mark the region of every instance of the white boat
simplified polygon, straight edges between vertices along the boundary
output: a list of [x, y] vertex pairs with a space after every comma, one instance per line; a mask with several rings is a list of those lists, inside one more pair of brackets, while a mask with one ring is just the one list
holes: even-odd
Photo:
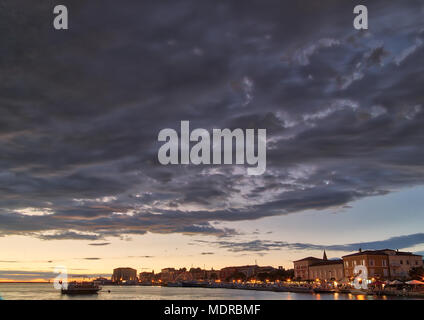
[[62, 287], [61, 292], [63, 294], [97, 294], [101, 289], [98, 285], [93, 283], [94, 282], [72, 282], [67, 285], [67, 287]]

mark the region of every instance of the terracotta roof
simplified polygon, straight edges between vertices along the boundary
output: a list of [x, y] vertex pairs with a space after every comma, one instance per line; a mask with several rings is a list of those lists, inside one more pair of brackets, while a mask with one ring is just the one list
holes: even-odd
[[366, 250], [351, 254], [343, 256], [342, 258], [353, 256], [368, 255], [390, 255], [385, 251], [389, 251], [395, 253], [395, 255], [410, 256], [420, 256], [409, 252], [404, 252], [398, 251], [391, 249], [384, 249], [380, 250]]
[[297, 262], [309, 260], [314, 260], [321, 261], [323, 260], [315, 257], [310, 257], [312, 256], [308, 257], [298, 260], [297, 260], [293, 262]]
[[310, 266], [310, 267], [317, 266], [330, 265], [339, 264], [343, 264], [343, 260], [339, 259], [335, 260], [328, 260], [315, 263], [311, 265]]
[[398, 251], [397, 250], [396, 255], [409, 256], [419, 256], [421, 255], [414, 254], [410, 252], [402, 252]]
[[382, 250], [364, 250], [366, 251], [362, 251], [355, 253], [343, 256], [342, 258], [353, 256], [370, 255], [387, 255], [387, 253]]

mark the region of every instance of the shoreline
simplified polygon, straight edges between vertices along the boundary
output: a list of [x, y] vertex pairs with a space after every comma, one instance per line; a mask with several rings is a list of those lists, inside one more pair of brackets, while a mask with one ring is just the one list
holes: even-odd
[[[365, 291], [354, 289], [350, 291], [340, 290], [334, 290], [326, 292], [316, 292], [311, 288], [307, 287], [285, 286], [274, 286], [248, 285], [228, 283], [219, 284], [205, 283], [191, 285], [189, 284], [182, 285], [156, 284], [109, 284], [101, 285], [101, 287], [158, 287], [181, 288], [193, 288], [216, 289], [244, 290], [251, 291], [274, 292], [284, 292], [310, 294], [310, 295], [319, 294], [331, 294], [359, 295], [389, 297], [399, 297], [420, 299], [424, 299], [424, 292], [415, 292], [413, 291], [409, 292], [389, 290], [384, 291]], [[50, 284], [53, 282], [42, 281], [38, 282], [30, 281], [12, 281], [14, 282], [7, 281], [5, 282], [0, 282], [0, 284]]]
[[283, 292], [312, 294], [338, 294], [355, 295], [378, 296], [385, 297], [383, 296], [424, 299], [424, 292], [409, 292], [389, 290], [383, 291], [366, 291], [355, 289], [349, 291], [336, 289], [336, 290], [325, 292], [316, 292], [311, 288], [306, 287], [286, 286], [247, 286], [238, 284], [238, 285], [231, 283], [226, 283], [218, 285], [216, 284], [186, 285], [179, 285], [157, 284], [153, 285], [149, 284], [123, 285], [118, 285], [114, 284], [110, 285], [103, 285], [108, 287], [119, 286], [136, 286], [159, 287], [182, 288], [196, 288], [217, 289], [246, 290], [270, 292]]

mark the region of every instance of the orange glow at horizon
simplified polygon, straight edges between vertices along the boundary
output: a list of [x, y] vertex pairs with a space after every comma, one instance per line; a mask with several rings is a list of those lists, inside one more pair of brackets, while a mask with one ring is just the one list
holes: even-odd
[[45, 279], [39, 278], [35, 279], [26, 280], [18, 279], [2, 279], [1, 278], [0, 283], [15, 283], [19, 282], [26, 283], [39, 283], [41, 282], [46, 283], [54, 281], [52, 280]]

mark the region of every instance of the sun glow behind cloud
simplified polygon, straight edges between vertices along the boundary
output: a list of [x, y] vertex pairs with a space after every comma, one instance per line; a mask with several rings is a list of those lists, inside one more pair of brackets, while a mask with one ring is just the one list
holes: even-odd
[[29, 208], [17, 209], [16, 208], [15, 212], [21, 215], [30, 216], [45, 216], [54, 214], [54, 212], [49, 208], [35, 208], [27, 207]]

